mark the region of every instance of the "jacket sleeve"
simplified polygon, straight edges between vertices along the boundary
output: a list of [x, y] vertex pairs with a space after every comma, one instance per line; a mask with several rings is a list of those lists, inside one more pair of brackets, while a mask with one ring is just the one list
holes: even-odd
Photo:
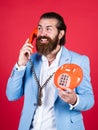
[[18, 72], [16, 65], [15, 65], [9, 78], [7, 84], [6, 93], [6, 97], [7, 95], [8, 100], [13, 101], [18, 99], [24, 94], [24, 90], [23, 85], [24, 87], [23, 82], [25, 71], [25, 69], [19, 70]]
[[79, 101], [78, 105], [73, 109], [76, 109], [82, 111], [84, 111], [90, 109], [94, 104], [94, 95], [92, 86], [91, 82], [90, 71], [90, 62], [88, 57], [86, 56], [82, 56], [81, 60], [80, 61], [80, 65], [83, 71], [83, 79], [79, 86], [76, 88], [76, 93], [77, 93], [79, 97]]

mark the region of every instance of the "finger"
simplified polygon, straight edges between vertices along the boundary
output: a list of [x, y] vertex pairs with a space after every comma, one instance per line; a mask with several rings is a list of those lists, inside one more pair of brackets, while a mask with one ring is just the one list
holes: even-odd
[[25, 43], [29, 43], [29, 38], [27, 38], [25, 42]]
[[27, 43], [28, 43], [32, 45], [32, 43], [31, 43], [29, 38], [26, 38], [28, 39], [24, 42]]
[[22, 48], [21, 50], [26, 50], [26, 49], [30, 51], [31, 53], [34, 47], [32, 44], [26, 43], [25, 43]]
[[28, 47], [26, 47], [22, 50], [26, 51], [30, 51], [28, 52], [32, 53], [32, 48], [31, 48], [27, 46]]
[[69, 93], [68, 92], [61, 89], [59, 89], [58, 93], [60, 97], [64, 98], [69, 96]]
[[27, 47], [33, 48], [34, 46], [33, 45], [29, 43], [25, 43], [22, 48]]
[[72, 89], [71, 89], [67, 87], [66, 88], [65, 92], [70, 93], [72, 93]]
[[72, 92], [72, 90], [68, 88], [65, 89], [67, 90], [64, 90], [60, 88], [58, 88], [58, 92], [59, 91], [64, 94], [66, 93], [67, 94]]

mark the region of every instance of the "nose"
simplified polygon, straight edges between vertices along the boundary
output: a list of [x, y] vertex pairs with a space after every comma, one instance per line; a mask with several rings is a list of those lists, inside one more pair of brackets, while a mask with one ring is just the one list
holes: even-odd
[[47, 33], [46, 29], [42, 28], [44, 29], [40, 29], [38, 32], [39, 35], [42, 36], [46, 36], [47, 34]]

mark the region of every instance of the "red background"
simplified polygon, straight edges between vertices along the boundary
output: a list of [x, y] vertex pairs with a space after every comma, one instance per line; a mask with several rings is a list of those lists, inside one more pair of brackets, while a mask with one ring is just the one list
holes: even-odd
[[23, 98], [22, 98], [17, 101], [13, 102], [9, 102], [6, 97], [5, 93], [7, 80], [10, 74], [11, 70], [13, 66], [16, 62], [18, 57], [19, 51], [21, 47], [24, 43], [27, 38], [32, 31], [33, 27], [36, 26], [38, 21], [41, 14], [48, 11], [55, 11], [61, 14], [64, 18], [67, 25], [67, 40], [66, 47], [74, 51], [76, 51], [82, 54], [85, 54], [89, 56], [91, 63], [91, 71], [92, 83], [95, 96], [95, 103], [94, 107], [90, 110], [85, 112], [83, 112], [85, 125], [86, 126], [86, 130], [97, 130], [98, 128], [98, 123], [96, 119], [97, 112], [98, 106], [97, 97], [98, 99], [98, 87], [97, 89], [98, 84], [97, 80], [98, 66], [97, 54], [98, 32], [98, 1], [96, 0], [41, 0], [16, 0], [18, 1], [10, 0], [0, 0], [0, 130], [17, 130], [23, 103]]

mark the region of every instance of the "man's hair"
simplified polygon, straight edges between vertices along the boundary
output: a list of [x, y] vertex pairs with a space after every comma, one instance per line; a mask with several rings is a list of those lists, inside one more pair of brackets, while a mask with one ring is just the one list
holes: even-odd
[[63, 45], [64, 45], [66, 41], [66, 37], [65, 39], [66, 33], [66, 25], [62, 16], [54, 12], [49, 12], [42, 14], [42, 16], [40, 18], [40, 19], [44, 18], [53, 19], [51, 18], [57, 19], [58, 22], [57, 27], [58, 31], [63, 30], [65, 31], [65, 33], [61, 40], [60, 39], [60, 43], [58, 44]]

